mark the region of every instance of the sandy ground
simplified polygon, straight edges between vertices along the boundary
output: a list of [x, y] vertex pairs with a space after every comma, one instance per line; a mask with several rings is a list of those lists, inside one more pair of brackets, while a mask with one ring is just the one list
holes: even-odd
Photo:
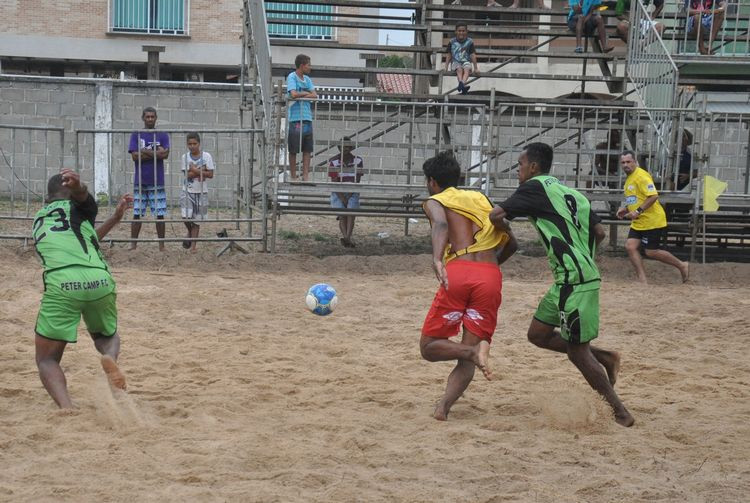
[[[417, 344], [420, 326], [436, 287], [427, 255], [367, 255], [366, 245], [345, 256], [336, 245], [335, 224], [327, 220], [325, 230], [314, 230], [304, 254], [213, 256], [217, 245], [203, 245], [195, 256], [173, 244], [164, 255], [148, 244], [132, 254], [121, 247], [106, 250], [118, 285], [122, 345], [121, 367], [129, 379], [128, 393], [110, 391], [92, 344], [82, 329], [78, 345], [68, 345], [63, 364], [77, 411], [59, 412], [40, 384], [34, 363], [33, 328], [41, 292], [41, 270], [33, 253], [9, 242], [0, 245], [0, 377], [0, 501], [323, 501], [742, 502], [750, 495], [750, 363], [746, 346], [750, 332], [750, 264], [694, 265], [692, 282], [683, 286], [675, 269], [648, 262], [651, 286], [634, 284], [629, 263], [622, 257], [602, 257], [602, 332], [597, 344], [622, 352], [624, 366], [616, 388], [638, 422], [629, 430], [614, 424], [609, 411], [565, 357], [532, 347], [524, 338], [531, 314], [552, 279], [543, 257], [517, 255], [505, 267], [504, 301], [491, 356], [497, 382], [477, 377], [444, 424], [429, 417], [453, 364], [421, 361]], [[339, 292], [340, 304], [335, 314], [321, 319], [304, 310], [306, 287], [321, 280], [333, 284]], [[396, 235], [403, 223], [374, 223], [358, 226], [360, 243], [383, 247], [374, 234], [390, 225]], [[417, 227], [414, 250], [427, 247], [425, 227]]]

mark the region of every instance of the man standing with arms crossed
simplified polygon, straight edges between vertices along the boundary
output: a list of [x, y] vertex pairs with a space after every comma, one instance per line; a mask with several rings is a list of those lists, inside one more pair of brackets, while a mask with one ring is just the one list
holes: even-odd
[[[492, 205], [485, 195], [478, 191], [456, 189], [462, 172], [452, 152], [444, 152], [424, 162], [423, 169], [430, 197], [422, 206], [430, 221], [432, 232], [433, 269], [440, 285], [423, 325], [420, 346], [422, 357], [430, 362], [457, 360], [456, 366], [449, 376], [445, 393], [435, 409], [433, 417], [438, 420], [446, 420], [451, 407], [472, 381], [477, 366], [489, 381], [492, 376], [488, 363], [491, 339], [496, 327], [498, 310], [501, 304], [502, 276], [499, 266], [517, 250], [517, 244], [507, 224], [501, 231], [488, 220]], [[457, 334], [463, 323], [463, 336], [460, 344], [447, 339]]]
[[689, 264], [678, 259], [669, 252], [661, 248], [665, 235], [667, 225], [666, 214], [658, 199], [658, 193], [655, 188], [651, 175], [637, 165], [636, 154], [632, 151], [626, 151], [621, 154], [620, 160], [623, 171], [628, 175], [624, 185], [625, 206], [617, 211], [617, 218], [632, 220], [630, 229], [625, 246], [630, 260], [634, 267], [639, 281], [647, 283], [641, 252], [647, 257], [671, 265], [679, 270], [683, 281], [688, 281], [689, 269]]
[[528, 330], [528, 341], [542, 348], [567, 354], [569, 359], [581, 372], [591, 387], [603, 396], [613, 409], [616, 422], [629, 428], [635, 421], [613, 389], [620, 366], [620, 356], [616, 353], [591, 346], [590, 342], [598, 336], [600, 275], [594, 259], [596, 248], [606, 236], [599, 217], [591, 211], [590, 203], [583, 195], [549, 175], [552, 166], [553, 152], [551, 147], [543, 143], [530, 143], [519, 156], [519, 187], [512, 196], [491, 211], [490, 219], [496, 227], [503, 228], [507, 223], [505, 219], [527, 216], [536, 229], [545, 247], [555, 282], [539, 304]]
[[[164, 160], [168, 158], [170, 146], [168, 133], [164, 132], [132, 132], [128, 150], [135, 164], [134, 177], [134, 198], [133, 219], [138, 220], [146, 214], [147, 205], [158, 220], [163, 220], [166, 214], [167, 204], [166, 193], [164, 187]], [[157, 117], [156, 109], [150, 107], [145, 107], [142, 114], [142, 118], [145, 130], [154, 130], [156, 125]], [[138, 221], [131, 223], [131, 239], [138, 239], [142, 224]], [[165, 223], [160, 221], [156, 223], [157, 236], [162, 240], [165, 236]], [[164, 241], [159, 241], [159, 251], [165, 251]], [[135, 249], [137, 244], [134, 240], [131, 244], [131, 249]]]
[[300, 53], [295, 59], [295, 71], [290, 73], [287, 77], [287, 95], [296, 101], [289, 101], [288, 108], [288, 140], [290, 173], [292, 180], [297, 180], [297, 154], [302, 151], [302, 181], [308, 181], [311, 156], [314, 147], [313, 128], [312, 122], [313, 118], [311, 104], [308, 100], [318, 98], [315, 87], [309, 75], [311, 71], [311, 60], [309, 56]]

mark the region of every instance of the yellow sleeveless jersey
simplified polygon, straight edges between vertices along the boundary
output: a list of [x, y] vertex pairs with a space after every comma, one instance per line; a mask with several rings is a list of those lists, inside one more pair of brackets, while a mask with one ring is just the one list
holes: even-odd
[[[625, 201], [628, 211], [634, 211], [650, 196], [659, 194], [655, 188], [653, 180], [650, 174], [638, 166], [626, 179], [624, 189]], [[631, 228], [641, 231], [661, 228], [666, 227], [667, 223], [665, 211], [657, 199], [654, 204], [644, 211], [639, 217], [632, 221]]]
[[507, 242], [509, 237], [506, 232], [498, 230], [490, 221], [489, 215], [493, 205], [485, 195], [479, 192], [471, 190], [461, 190], [454, 187], [449, 187], [440, 193], [434, 195], [429, 198], [437, 201], [444, 207], [469, 219], [479, 228], [474, 235], [474, 243], [465, 249], [455, 251], [448, 245], [444, 252], [444, 259], [446, 263], [460, 256], [470, 253], [493, 249]]

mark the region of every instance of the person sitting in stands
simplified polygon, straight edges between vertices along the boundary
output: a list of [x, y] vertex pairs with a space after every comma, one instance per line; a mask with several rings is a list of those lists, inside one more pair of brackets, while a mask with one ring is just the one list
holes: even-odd
[[[639, 27], [641, 38], [645, 40], [649, 43], [654, 41], [650, 30], [652, 26], [661, 38], [665, 28], [664, 24], [655, 20], [661, 15], [664, 7], [664, 0], [654, 0], [654, 10], [649, 21], [642, 19]], [[630, 28], [629, 13], [631, 0], [618, 0], [615, 9], [616, 14], [619, 21], [616, 29], [618, 37], [626, 43], [628, 42]], [[648, 6], [650, 0], [644, 0], [644, 5]]]
[[596, 32], [599, 38], [602, 50], [605, 54], [611, 51], [615, 48], [609, 45], [603, 19], [595, 8], [601, 4], [601, 0], [568, 0], [570, 8], [568, 16], [568, 26], [569, 30], [576, 33], [576, 53], [583, 53], [583, 35], [590, 36]]
[[[498, 3], [494, 0], [487, 0], [486, 7], [504, 7]], [[536, 5], [538, 9], [542, 9], [549, 10], [549, 8], [544, 5], [544, 0], [535, 0]], [[514, 0], [510, 8], [518, 8], [519, 6], [520, 0]], [[450, 3], [453, 5], [462, 5], [462, 0], [454, 0]]]
[[[590, 185], [603, 187], [616, 188], [616, 179], [618, 175], [620, 162], [619, 161], [619, 153], [621, 149], [621, 135], [619, 130], [611, 130], [607, 141], [598, 143], [595, 147], [597, 151], [605, 150], [609, 150], [611, 153], [597, 153], [594, 158], [594, 168], [591, 173], [594, 177], [593, 184]], [[610, 180], [605, 183], [604, 178], [608, 178]], [[613, 150], [616, 153], [612, 154]]]
[[[713, 54], [712, 46], [718, 32], [724, 21], [726, 4], [724, 0], [718, 1], [718, 8], [713, 0], [684, 0], [684, 5], [689, 16], [686, 30], [688, 37], [694, 36], [697, 41], [699, 52], [703, 55]], [[705, 45], [705, 36], [706, 32], [710, 32], [708, 46]]]
[[679, 170], [676, 187], [677, 190], [682, 190], [688, 187], [688, 191], [692, 179], [697, 177], [697, 169], [693, 169], [692, 162], [692, 154], [689, 147], [693, 144], [693, 135], [689, 130], [685, 129], [683, 132], [680, 156]]
[[[332, 182], [340, 182], [359, 183], [364, 173], [364, 160], [351, 152], [356, 146], [349, 138], [345, 138], [338, 146], [340, 153], [333, 158], [329, 160], [329, 170], [328, 174]], [[350, 209], [355, 210], [360, 207], [360, 192], [331, 192], [331, 207], [338, 209]], [[356, 245], [352, 238], [355, 216], [351, 215], [340, 215], [338, 218], [340, 230], [342, 234], [341, 243], [344, 247], [354, 248]]]

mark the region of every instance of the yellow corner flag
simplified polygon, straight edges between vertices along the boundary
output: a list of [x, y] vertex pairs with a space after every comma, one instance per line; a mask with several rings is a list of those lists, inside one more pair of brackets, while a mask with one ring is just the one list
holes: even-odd
[[719, 206], [717, 200], [718, 196], [724, 192], [727, 188], [728, 184], [714, 177], [706, 175], [704, 178], [703, 208], [705, 212], [713, 212], [718, 210]]

